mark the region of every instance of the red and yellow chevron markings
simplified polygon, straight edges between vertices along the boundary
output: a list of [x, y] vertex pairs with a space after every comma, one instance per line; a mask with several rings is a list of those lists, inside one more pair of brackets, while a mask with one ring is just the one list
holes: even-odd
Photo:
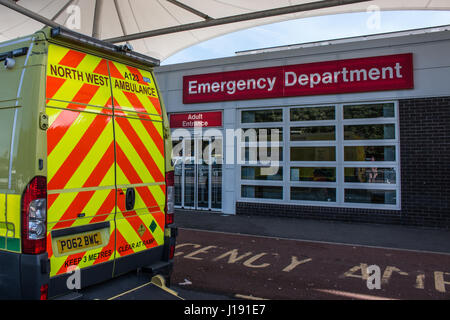
[[[164, 147], [161, 108], [153, 78], [150, 72], [103, 59], [99, 57], [50, 44], [47, 71], [46, 100], [50, 126], [47, 132], [48, 176], [48, 252], [51, 259], [51, 276], [64, 273], [70, 265], [77, 265], [81, 268], [105, 262], [163, 244], [164, 234], [165, 173], [164, 162]], [[54, 254], [51, 235], [52, 230], [77, 226], [104, 221], [110, 221], [109, 241], [102, 247], [66, 255]], [[136, 192], [135, 208], [129, 212], [125, 208], [125, 197], [122, 190], [133, 186]]]

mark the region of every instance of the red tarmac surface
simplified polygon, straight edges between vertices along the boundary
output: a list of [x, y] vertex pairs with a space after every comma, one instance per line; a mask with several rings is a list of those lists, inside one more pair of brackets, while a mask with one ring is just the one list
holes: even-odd
[[[179, 229], [172, 285], [188, 289], [223, 294], [232, 297], [251, 297], [269, 299], [445, 299], [450, 299], [450, 258], [449, 254], [327, 243], [225, 233], [184, 229]], [[380, 269], [379, 277], [381, 289], [369, 289], [367, 285], [368, 274], [363, 270], [372, 265], [377, 265]], [[376, 284], [376, 275], [371, 273], [369, 279], [370, 284]]]

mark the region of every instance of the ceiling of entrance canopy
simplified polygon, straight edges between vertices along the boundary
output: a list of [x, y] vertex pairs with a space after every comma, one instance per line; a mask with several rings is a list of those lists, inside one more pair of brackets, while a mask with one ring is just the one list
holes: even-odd
[[343, 13], [362, 12], [369, 10], [450, 10], [450, 0], [326, 0], [152, 0], [0, 0], [0, 42], [33, 33], [45, 25], [61, 25], [86, 35], [117, 44], [128, 42], [132, 45], [135, 51], [163, 60], [176, 52], [205, 40], [236, 31], [261, 25], [294, 19]]

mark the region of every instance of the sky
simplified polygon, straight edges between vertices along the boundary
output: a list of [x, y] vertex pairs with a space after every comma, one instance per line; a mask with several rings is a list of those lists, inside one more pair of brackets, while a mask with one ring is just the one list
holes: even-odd
[[355, 13], [306, 18], [281, 22], [252, 28], [224, 35], [195, 45], [178, 52], [161, 62], [161, 65], [165, 65], [179, 63], [234, 56], [235, 52], [256, 49], [278, 46], [357, 36], [436, 26], [445, 25], [450, 25], [450, 11], [393, 11], [389, 12], [379, 12], [377, 16], [372, 12]]

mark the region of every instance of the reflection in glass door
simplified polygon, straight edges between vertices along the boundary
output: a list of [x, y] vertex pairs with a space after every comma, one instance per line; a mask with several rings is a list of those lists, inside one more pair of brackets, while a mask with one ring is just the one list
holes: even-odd
[[197, 185], [197, 208], [209, 209], [209, 155], [207, 149], [210, 143], [210, 139], [204, 140], [196, 139], [195, 141], [197, 149], [196, 157]]
[[221, 210], [222, 206], [222, 140], [209, 137], [202, 138], [193, 138], [173, 142], [173, 157], [175, 173], [175, 206], [188, 209], [213, 210]]
[[184, 207], [195, 207], [195, 181], [196, 173], [195, 175], [196, 170], [195, 165], [195, 156], [194, 158], [195, 153], [194, 140], [187, 140], [187, 139], [183, 141], [184, 146], [183, 147], [184, 180], [183, 178], [184, 186]]
[[211, 184], [211, 208], [216, 209], [222, 209], [222, 148], [222, 139], [219, 138], [215, 139], [213, 138], [211, 142], [211, 161], [210, 172], [211, 180], [210, 178]]
[[177, 144], [180, 142], [176, 141], [173, 141], [172, 146], [172, 155], [174, 170], [174, 177], [175, 199], [175, 206], [181, 206], [182, 202], [183, 192], [182, 188], [183, 170], [181, 161], [182, 157], [182, 150], [181, 148], [177, 149]]

